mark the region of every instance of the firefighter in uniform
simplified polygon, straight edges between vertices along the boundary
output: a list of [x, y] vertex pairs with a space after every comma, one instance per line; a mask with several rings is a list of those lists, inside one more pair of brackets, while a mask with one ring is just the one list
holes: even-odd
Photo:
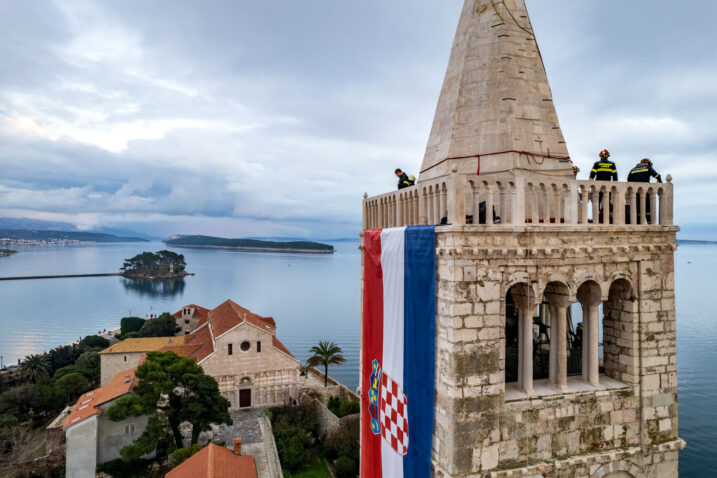
[[615, 163], [609, 160], [610, 154], [607, 150], [600, 151], [600, 160], [594, 163], [594, 164], [589, 177], [590, 180], [607, 181], [618, 181], [618, 175]]
[[[654, 170], [651, 159], [645, 158], [640, 161], [630, 172], [628, 176], [628, 182], [634, 182], [649, 183], [652, 176], [658, 181], [657, 182], [662, 183], [661, 175]], [[648, 224], [651, 218], [650, 202], [650, 198], [648, 194], [645, 201], [646, 206], [645, 214]], [[636, 203], [638, 223], [642, 223], [640, 216], [641, 212], [640, 209], [639, 192], [636, 198]], [[628, 208], [626, 217], [629, 219], [629, 210]]]
[[[616, 164], [609, 160], [610, 155], [609, 151], [605, 149], [600, 152], [600, 160], [594, 163], [594, 164], [589, 177], [590, 180], [605, 181], [618, 181], [618, 174]], [[600, 215], [599, 222], [602, 223], [603, 213], [603, 208], [602, 203], [603, 193], [600, 191], [599, 198], [599, 205]], [[612, 203], [610, 203], [610, 222], [612, 222]]]
[[411, 177], [405, 173], [399, 168], [395, 169], [395, 174], [398, 178], [398, 190], [405, 188], [415, 185], [415, 179]]

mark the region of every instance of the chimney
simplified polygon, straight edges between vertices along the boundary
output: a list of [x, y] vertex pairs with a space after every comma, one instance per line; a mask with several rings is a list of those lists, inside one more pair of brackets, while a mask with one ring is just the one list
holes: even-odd
[[233, 440], [233, 450], [234, 454], [238, 455], [242, 455], [241, 447], [242, 449], [242, 439], [239, 437]]

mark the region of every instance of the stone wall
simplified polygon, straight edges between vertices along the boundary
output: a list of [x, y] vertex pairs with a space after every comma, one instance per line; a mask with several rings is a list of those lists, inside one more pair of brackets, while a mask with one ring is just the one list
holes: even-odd
[[264, 478], [283, 478], [283, 474], [273, 432], [273, 430], [270, 419], [263, 415], [257, 418], [264, 438], [263, 442], [265, 449], [269, 471], [269, 476]]
[[110, 353], [100, 354], [101, 366], [101, 381], [100, 386], [105, 386], [118, 374], [122, 372], [138, 366], [141, 356], [146, 352], [130, 352], [126, 353]]
[[73, 425], [66, 429], [66, 478], [94, 478], [97, 461], [97, 442], [98, 438], [97, 421], [98, 416], [93, 416]]
[[[146, 427], [148, 420], [148, 416], [130, 417], [118, 422], [111, 421], [106, 414], [107, 410], [116, 402], [114, 400], [105, 404], [100, 407], [102, 411], [97, 420], [98, 433], [97, 452], [97, 464], [101, 464], [115, 459], [120, 458], [120, 450], [124, 447], [134, 442], [143, 432]], [[153, 453], [145, 457], [153, 456]]]
[[[558, 473], [558, 461], [591, 455], [609, 456], [627, 447], [642, 447], [640, 452], [625, 461], [647, 476], [677, 477], [676, 461], [669, 454], [682, 445], [677, 436], [677, 407], [673, 255], [675, 228], [663, 227], [650, 229], [610, 227], [609, 235], [598, 228], [561, 227], [558, 235], [552, 226], [522, 228], [465, 226], [437, 229], [437, 363], [433, 461], [436, 477], [488, 476], [495, 472], [540, 464], [547, 467], [544, 476], [589, 476], [588, 470], [565, 475]], [[506, 399], [505, 368], [505, 297], [512, 285], [526, 284], [539, 299], [554, 283], [563, 286], [569, 302], [575, 302], [578, 288], [587, 282], [599, 284], [604, 306], [604, 364], [607, 374], [600, 376], [600, 385], [575, 388], [571, 381], [564, 390], [556, 390]], [[659, 463], [660, 475], [654, 475], [657, 466], [649, 463], [661, 455], [656, 446], [665, 444], [672, 447]]]

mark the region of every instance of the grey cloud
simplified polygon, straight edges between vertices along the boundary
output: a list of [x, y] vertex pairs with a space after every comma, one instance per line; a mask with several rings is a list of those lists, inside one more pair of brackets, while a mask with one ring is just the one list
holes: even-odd
[[[0, 27], [6, 40], [0, 46], [0, 169], [0, 213], [43, 215], [89, 224], [129, 225], [151, 233], [206, 232], [247, 235], [353, 236], [359, 227], [361, 195], [385, 192], [394, 188], [393, 167], [418, 172], [440, 89], [462, 0], [333, 2], [327, 1], [187, 1], [63, 2], [0, 2]], [[694, 173], [713, 167], [717, 140], [712, 118], [717, 102], [717, 60], [711, 52], [717, 36], [709, 24], [717, 8], [707, 1], [559, 2], [528, 2], [570, 152], [585, 172], [603, 147], [612, 150], [623, 175], [643, 155], [654, 158], [660, 171], [676, 176], [678, 219], [700, 223], [711, 213], [694, 214], [691, 203], [709, 204], [707, 175]], [[18, 133], [17, 123], [31, 130]]]

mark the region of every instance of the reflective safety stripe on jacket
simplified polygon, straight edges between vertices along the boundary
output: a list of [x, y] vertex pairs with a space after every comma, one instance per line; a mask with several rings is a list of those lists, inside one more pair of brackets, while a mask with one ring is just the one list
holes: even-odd
[[631, 170], [628, 176], [628, 182], [650, 182], [650, 177], [654, 177], [658, 181], [662, 178], [651, 166], [647, 166], [643, 164], [639, 164]]
[[605, 160], [601, 160], [596, 162], [593, 167], [589, 179], [592, 180], [596, 180], [607, 181], [612, 180], [617, 181], [618, 179], [617, 169], [614, 162]]

